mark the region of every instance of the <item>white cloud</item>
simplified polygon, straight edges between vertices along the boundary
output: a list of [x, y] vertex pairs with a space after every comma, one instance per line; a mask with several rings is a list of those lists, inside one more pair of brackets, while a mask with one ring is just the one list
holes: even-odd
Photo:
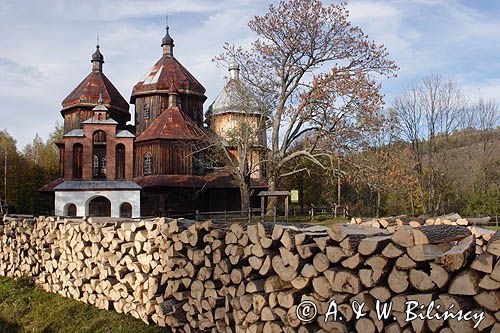
[[[70, 1], [56, 0], [40, 2], [4, 0], [0, 2], [0, 31], [4, 32], [0, 41], [0, 97], [2, 104], [0, 111], [0, 129], [7, 128], [18, 141], [19, 148], [30, 142], [36, 131], [45, 138], [55, 122], [63, 120], [60, 115], [61, 101], [90, 71], [90, 57], [94, 50], [96, 34], [100, 35], [102, 51], [105, 57], [104, 71], [128, 101], [133, 86], [161, 55], [160, 43], [164, 33], [164, 16], [168, 11], [172, 34], [176, 45], [174, 52], [180, 61], [207, 89], [206, 109], [223, 86], [226, 72], [210, 60], [221, 52], [224, 42], [248, 46], [254, 37], [246, 24], [254, 15], [264, 13], [268, 0], [212, 0], [117, 1]], [[479, 90], [481, 94], [494, 97], [500, 89], [500, 63], [496, 60], [500, 50], [500, 24], [497, 19], [499, 8], [487, 10], [472, 2], [421, 0], [353, 0], [348, 5], [353, 23], [360, 26], [369, 38], [385, 45], [393, 58], [401, 68], [397, 79], [383, 80], [387, 103], [402, 90], [407, 82], [434, 72], [457, 77], [468, 94]]]

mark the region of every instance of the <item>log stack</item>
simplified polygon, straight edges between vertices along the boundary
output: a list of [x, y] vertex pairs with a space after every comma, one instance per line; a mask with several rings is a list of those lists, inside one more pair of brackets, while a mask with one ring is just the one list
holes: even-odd
[[477, 226], [477, 224], [482, 225], [481, 221], [489, 221], [490, 217], [484, 218], [461, 218], [459, 214], [454, 213], [454, 214], [445, 215], [440, 217], [424, 219], [416, 218], [410, 218], [406, 216], [368, 219], [356, 218], [351, 218], [351, 224], [356, 224], [390, 230], [388, 231], [393, 232], [400, 226], [405, 225], [415, 228], [418, 228], [422, 226], [435, 225], [456, 225], [465, 226], [475, 235], [476, 254], [480, 254], [487, 251], [486, 250], [488, 242], [495, 232], [483, 227]]
[[[500, 329], [500, 232], [489, 234], [488, 241], [478, 244], [485, 233], [464, 225], [440, 223], [412, 225], [408, 223], [369, 225], [355, 223], [328, 227], [263, 223], [245, 224], [167, 219], [134, 220], [114, 222], [89, 218], [78, 220], [39, 217], [33, 220], [5, 219], [0, 227], [0, 274], [13, 277], [29, 275], [45, 290], [83, 301], [100, 308], [129, 314], [146, 322], [168, 327], [175, 332], [418, 332], [493, 332]], [[405, 307], [410, 300], [425, 305], [433, 303], [440, 306], [436, 313], [442, 313], [453, 304], [452, 312], [462, 311], [483, 312], [484, 318], [475, 330], [471, 320], [425, 318], [406, 321]], [[318, 307], [318, 316], [309, 322], [300, 322], [295, 313], [301, 301], [313, 301]], [[377, 316], [377, 301], [392, 303], [391, 315], [380, 321]], [[331, 300], [335, 300], [340, 319], [324, 321]], [[357, 319], [353, 306], [362, 303], [365, 316]]]

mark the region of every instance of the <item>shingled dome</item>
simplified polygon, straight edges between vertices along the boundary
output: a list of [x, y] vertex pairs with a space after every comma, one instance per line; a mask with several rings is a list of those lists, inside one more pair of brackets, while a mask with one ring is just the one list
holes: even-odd
[[230, 79], [211, 105], [209, 107], [206, 113], [206, 117], [209, 118], [214, 115], [218, 115], [231, 113], [244, 114], [252, 114], [259, 115], [260, 113], [258, 105], [255, 100], [251, 101], [250, 96], [246, 94], [248, 90], [246, 90], [239, 78], [239, 66], [236, 64], [232, 64], [229, 68], [230, 75]]
[[161, 93], [167, 94], [170, 87], [174, 84], [180, 94], [191, 94], [204, 96], [206, 90], [202, 85], [173, 55], [173, 40], [169, 33], [167, 25], [165, 37], [162, 39], [163, 55], [155, 64], [134, 87], [131, 96], [131, 103], [134, 103], [137, 96]]
[[129, 105], [116, 88], [104, 74], [102, 71], [102, 63], [104, 62], [104, 58], [97, 45], [96, 50], [92, 56], [93, 70], [62, 102], [63, 108], [61, 112], [63, 113], [67, 110], [79, 106], [89, 106], [93, 107], [98, 105], [99, 96], [102, 95], [104, 105], [112, 110], [126, 113], [129, 114]]

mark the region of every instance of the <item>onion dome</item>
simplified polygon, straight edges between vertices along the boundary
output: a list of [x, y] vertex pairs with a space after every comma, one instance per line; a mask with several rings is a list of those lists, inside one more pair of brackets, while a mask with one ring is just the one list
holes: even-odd
[[172, 46], [172, 49], [174, 45], [174, 41], [173, 39], [169, 34], [169, 26], [167, 26], [166, 29], [166, 35], [163, 37], [161, 46], [163, 47], [166, 46]]
[[117, 89], [105, 75], [102, 71], [102, 63], [104, 63], [104, 57], [99, 49], [99, 45], [97, 45], [96, 50], [92, 56], [92, 72], [65, 98], [62, 103], [63, 108], [61, 112], [63, 113], [68, 110], [78, 106], [89, 107], [94, 107], [99, 104], [99, 96], [102, 96], [103, 104], [111, 111], [123, 112], [129, 114], [129, 105]]
[[133, 88], [131, 98], [131, 103], [134, 103], [137, 96], [142, 95], [159, 94], [157, 93], [167, 94], [172, 84], [176, 87], [179, 94], [192, 94], [205, 98], [205, 89], [202, 85], [173, 55], [173, 40], [169, 34], [169, 28], [167, 25], [165, 37], [162, 39], [163, 55]]
[[92, 63], [97, 62], [104, 63], [104, 57], [101, 53], [99, 49], [100, 49], [100, 47], [97, 43], [96, 47], [96, 51], [93, 53], [91, 61]]

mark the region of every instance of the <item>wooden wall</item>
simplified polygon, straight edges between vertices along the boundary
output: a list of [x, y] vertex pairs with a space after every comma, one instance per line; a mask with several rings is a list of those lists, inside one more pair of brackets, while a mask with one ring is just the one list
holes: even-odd
[[152, 153], [152, 175], [193, 175], [193, 166], [192, 147], [190, 143], [175, 141], [155, 141], [140, 143], [136, 143], [134, 168], [136, 177], [144, 176], [144, 171], [143, 166], [144, 160], [144, 156], [148, 151]]

